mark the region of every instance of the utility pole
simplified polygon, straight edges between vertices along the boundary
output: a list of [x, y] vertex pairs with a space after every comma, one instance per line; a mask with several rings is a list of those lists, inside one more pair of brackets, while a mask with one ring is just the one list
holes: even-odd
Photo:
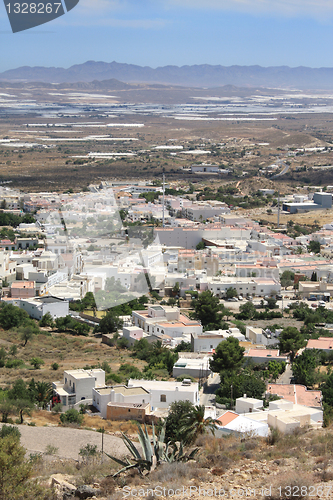
[[165, 174], [163, 171], [163, 215], [162, 226], [164, 229], [165, 225]]

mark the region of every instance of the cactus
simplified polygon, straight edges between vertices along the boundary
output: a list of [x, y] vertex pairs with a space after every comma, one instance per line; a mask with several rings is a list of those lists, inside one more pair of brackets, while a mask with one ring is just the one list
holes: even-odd
[[141, 454], [126, 434], [122, 433], [122, 438], [124, 443], [132, 455], [132, 462], [127, 458], [122, 460], [105, 453], [111, 459], [123, 467], [112, 476], [115, 477], [122, 473], [136, 467], [141, 475], [144, 471], [151, 472], [161, 463], [182, 462], [194, 459], [199, 450], [198, 448], [193, 449], [189, 454], [185, 453], [183, 443], [175, 444], [165, 443], [165, 429], [166, 425], [165, 422], [158, 436], [156, 436], [155, 431], [154, 424], [152, 424], [152, 431], [153, 437], [151, 441], [146, 425], [142, 428], [138, 423], [138, 437], [142, 450]]

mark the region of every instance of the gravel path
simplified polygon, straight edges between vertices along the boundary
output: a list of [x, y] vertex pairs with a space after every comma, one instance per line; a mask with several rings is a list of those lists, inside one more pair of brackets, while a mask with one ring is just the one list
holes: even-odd
[[[18, 427], [21, 434], [21, 443], [27, 450], [28, 454], [38, 452], [45, 452], [47, 446], [51, 445], [58, 448], [57, 457], [78, 460], [80, 449], [88, 444], [95, 445], [101, 450], [102, 438], [102, 434], [98, 432], [88, 430], [64, 427], [35, 427], [23, 425]], [[128, 451], [121, 438], [104, 434], [104, 451], [110, 454], [121, 458], [123, 456], [128, 453]]]

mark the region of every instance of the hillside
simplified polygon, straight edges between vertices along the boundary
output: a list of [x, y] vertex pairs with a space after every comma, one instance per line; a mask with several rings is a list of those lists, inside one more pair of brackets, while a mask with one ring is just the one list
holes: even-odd
[[67, 69], [59, 67], [32, 67], [26, 66], [8, 70], [0, 74], [0, 79], [8, 81], [39, 81], [51, 83], [76, 82], [88, 82], [115, 79], [128, 83], [155, 83], [199, 87], [217, 87], [227, 85], [251, 87], [261, 86], [279, 88], [318, 89], [333, 89], [333, 68], [315, 68], [303, 67], [291, 68], [287, 66], [272, 67], [250, 66], [234, 66], [210, 65], [206, 64], [187, 66], [167, 66], [155, 68], [138, 66], [138, 65], [118, 63], [114, 61], [110, 63], [104, 62], [88, 61], [82, 64], [74, 65]]

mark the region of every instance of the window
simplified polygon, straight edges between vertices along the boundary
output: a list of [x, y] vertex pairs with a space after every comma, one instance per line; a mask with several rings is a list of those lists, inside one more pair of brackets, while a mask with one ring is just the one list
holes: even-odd
[[160, 397], [160, 402], [166, 402], [166, 395], [162, 394]]

